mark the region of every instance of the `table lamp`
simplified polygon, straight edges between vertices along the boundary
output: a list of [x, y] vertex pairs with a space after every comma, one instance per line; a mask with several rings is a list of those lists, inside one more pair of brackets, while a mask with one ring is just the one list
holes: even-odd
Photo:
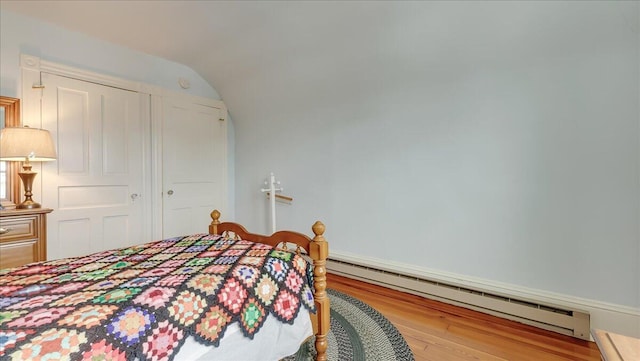
[[37, 173], [31, 170], [32, 167], [31, 162], [52, 161], [56, 160], [56, 151], [49, 131], [41, 129], [26, 127], [6, 127], [1, 130], [0, 135], [0, 161], [23, 161], [23, 171], [18, 173], [23, 182], [25, 193], [25, 200], [21, 203], [16, 205], [16, 209], [28, 209], [39, 208], [42, 206], [32, 200], [32, 186]]

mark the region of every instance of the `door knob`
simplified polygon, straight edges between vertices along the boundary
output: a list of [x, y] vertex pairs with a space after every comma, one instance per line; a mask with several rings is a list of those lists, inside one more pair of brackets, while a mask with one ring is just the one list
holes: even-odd
[[140, 196], [136, 193], [131, 194], [130, 196], [132, 200], [133, 201], [134, 201]]
[[169, 195], [173, 195], [174, 191], [172, 190], [168, 190], [167, 193]]

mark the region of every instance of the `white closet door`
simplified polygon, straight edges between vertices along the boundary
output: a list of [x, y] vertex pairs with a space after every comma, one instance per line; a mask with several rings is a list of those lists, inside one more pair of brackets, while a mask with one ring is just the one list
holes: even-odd
[[210, 222], [209, 214], [214, 209], [224, 210], [226, 206], [224, 195], [226, 191], [226, 125], [222, 109], [170, 98], [163, 98], [162, 146], [163, 186], [163, 238], [190, 234], [208, 232], [207, 226]]
[[150, 137], [148, 128], [149, 118], [149, 96], [124, 90], [54, 75], [42, 73], [42, 81], [45, 86], [42, 101], [42, 126], [50, 131], [57, 145], [58, 157], [57, 162], [44, 163], [42, 176], [43, 188], [42, 205], [55, 209], [48, 217], [48, 259], [77, 256], [108, 249], [123, 247], [148, 241], [149, 232], [145, 232], [145, 214], [146, 210], [144, 188], [145, 147]]

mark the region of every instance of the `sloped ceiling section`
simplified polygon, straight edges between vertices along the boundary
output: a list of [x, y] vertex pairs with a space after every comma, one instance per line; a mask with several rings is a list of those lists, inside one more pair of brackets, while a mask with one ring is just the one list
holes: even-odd
[[[328, 104], [340, 104], [347, 98], [356, 105], [359, 98], [375, 96], [380, 89], [397, 88], [399, 93], [416, 81], [438, 83], [452, 77], [461, 77], [481, 66], [498, 67], [502, 63], [536, 58], [543, 48], [549, 52], [579, 52], [590, 48], [589, 43], [575, 41], [575, 34], [589, 31], [590, 15], [597, 23], [602, 21], [593, 5], [581, 10], [581, 4], [560, 2], [541, 7], [531, 3], [479, 2], [386, 2], [192, 1], [3, 1], [3, 8], [54, 23], [63, 27], [189, 66], [205, 78], [222, 96], [236, 122], [258, 122], [261, 114], [286, 111], [293, 106], [308, 110]], [[567, 25], [566, 19], [574, 15], [582, 17], [582, 21]], [[611, 18], [612, 22], [625, 21], [621, 18]]]

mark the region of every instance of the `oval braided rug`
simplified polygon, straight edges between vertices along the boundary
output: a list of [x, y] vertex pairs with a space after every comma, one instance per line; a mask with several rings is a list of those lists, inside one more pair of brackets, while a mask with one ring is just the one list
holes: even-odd
[[[331, 324], [328, 336], [328, 344], [327, 357], [329, 361], [355, 361], [368, 360], [373, 361], [384, 360], [413, 361], [414, 357], [405, 340], [394, 325], [376, 310], [359, 300], [343, 293], [331, 289], [327, 289], [331, 304]], [[315, 359], [314, 338], [304, 343], [296, 354], [283, 359], [283, 361], [306, 361]]]

